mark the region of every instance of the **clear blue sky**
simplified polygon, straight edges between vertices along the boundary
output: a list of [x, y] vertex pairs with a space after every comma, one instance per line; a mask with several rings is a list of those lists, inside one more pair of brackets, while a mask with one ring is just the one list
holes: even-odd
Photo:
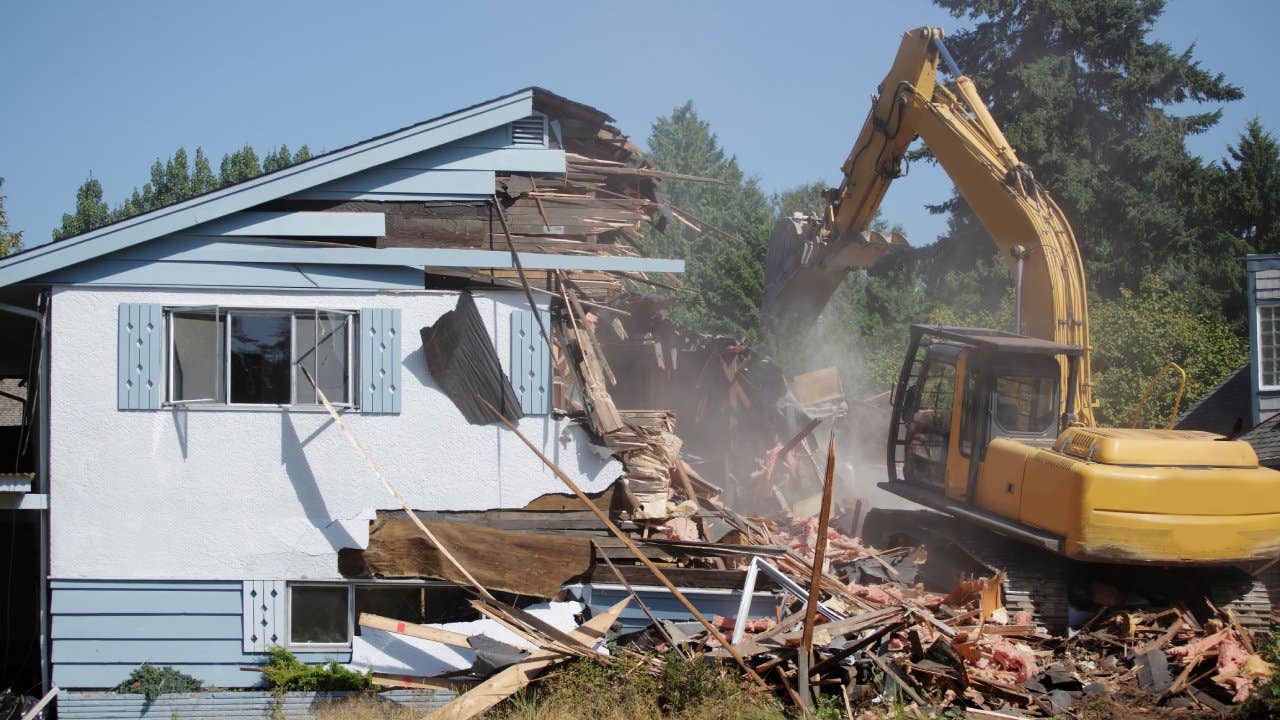
[[[833, 184], [867, 109], [868, 96], [888, 68], [902, 30], [928, 24], [954, 29], [959, 23], [924, 0], [860, 2], [607, 2], [469, 3], [231, 2], [4, 2], [0, 7], [0, 167], [12, 227], [26, 231], [29, 244], [45, 242], [89, 172], [101, 180], [112, 205], [147, 179], [150, 163], [180, 147], [202, 146], [213, 159], [248, 142], [262, 151], [281, 142], [326, 150], [531, 85], [539, 85], [613, 114], [621, 128], [643, 144], [653, 119], [690, 98], [744, 168], [772, 192], [819, 178]], [[1280, 131], [1280, 97], [1271, 63], [1262, 61], [1280, 23], [1280, 3], [1243, 0], [1173, 0], [1155, 35], [1180, 50], [1194, 42], [1205, 68], [1222, 72], [1246, 90], [1246, 100], [1228, 106], [1220, 129], [1192, 141], [1193, 151], [1216, 160], [1251, 116]], [[904, 224], [913, 243], [930, 242], [945, 226], [922, 208], [949, 195], [947, 178], [934, 168], [918, 167], [891, 189], [884, 206], [885, 219]]]

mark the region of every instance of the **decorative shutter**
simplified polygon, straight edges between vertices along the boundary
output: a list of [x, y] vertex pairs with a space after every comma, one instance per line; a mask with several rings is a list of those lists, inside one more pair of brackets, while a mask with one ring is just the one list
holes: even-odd
[[244, 580], [242, 594], [243, 652], [248, 653], [264, 653], [273, 645], [284, 645], [285, 610], [287, 602], [285, 580]]
[[395, 414], [401, 411], [401, 309], [367, 308], [361, 311], [360, 339], [361, 413]]
[[119, 307], [118, 342], [118, 410], [160, 409], [164, 394], [163, 308], [160, 304], [122, 303]]
[[[552, 388], [551, 353], [532, 311], [511, 311], [509, 325], [510, 345], [509, 377], [524, 415], [546, 415], [550, 413]], [[544, 326], [550, 331], [550, 317], [548, 312], [540, 311]]]

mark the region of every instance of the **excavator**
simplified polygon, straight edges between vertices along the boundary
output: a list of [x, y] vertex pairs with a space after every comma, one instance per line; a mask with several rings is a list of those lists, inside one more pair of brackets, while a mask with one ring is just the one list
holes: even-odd
[[[807, 322], [819, 313], [848, 271], [869, 267], [904, 238], [869, 230], [889, 184], [902, 175], [909, 146], [920, 138], [989, 233], [1011, 269], [1015, 287], [1014, 333], [990, 329], [912, 325], [904, 364], [892, 392], [887, 452], [888, 480], [879, 487], [929, 509], [876, 511], [864, 527], [927, 545], [965, 558], [980, 569], [1004, 571], [1005, 606], [1029, 612], [1042, 625], [1063, 630], [1086, 594], [1099, 604], [1115, 604], [1127, 594], [1187, 602], [1203, 600], [1232, 609], [1244, 625], [1268, 630], [1272, 616], [1264, 570], [1280, 556], [1280, 473], [1260, 466], [1250, 444], [1206, 432], [1096, 426], [1090, 378], [1089, 323], [1084, 270], [1077, 242], [1065, 215], [1004, 137], [971, 79], [963, 75], [943, 43], [941, 29], [921, 28], [908, 31], [845, 163], [840, 188], [829, 191], [824, 215], [783, 218], [770, 239], [762, 315], [774, 322]], [[1120, 596], [1098, 600], [1100, 586]], [[950, 82], [939, 77], [943, 62]]]

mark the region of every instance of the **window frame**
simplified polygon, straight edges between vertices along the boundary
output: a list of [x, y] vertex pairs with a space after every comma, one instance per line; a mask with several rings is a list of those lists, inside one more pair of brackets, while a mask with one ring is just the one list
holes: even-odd
[[[1255, 309], [1255, 330], [1257, 338], [1256, 346], [1253, 351], [1257, 365], [1257, 377], [1258, 389], [1262, 391], [1271, 391], [1280, 390], [1280, 383], [1269, 385], [1265, 383], [1265, 377], [1263, 367], [1263, 339], [1262, 316], [1264, 308], [1274, 313], [1272, 320], [1273, 327], [1272, 332], [1272, 348], [1280, 348], [1280, 342], [1276, 342], [1280, 335], [1275, 328], [1276, 324], [1280, 322], [1280, 303], [1270, 302], [1258, 303]], [[1280, 351], [1276, 355], [1278, 363], [1275, 372], [1277, 379], [1280, 379]]]
[[[327, 652], [348, 650], [352, 648], [355, 636], [354, 595], [354, 583], [346, 582], [300, 581], [287, 581], [286, 586], [285, 637], [285, 647], [291, 651], [304, 652]], [[293, 629], [294, 605], [293, 590], [300, 587], [341, 588], [346, 589], [347, 607], [345, 615], [347, 627], [345, 641], [336, 643], [319, 643], [295, 642], [292, 635]]]
[[[991, 417], [994, 428], [1001, 433], [1000, 437], [1022, 437], [1031, 438], [1042, 437], [1051, 431], [1056, 434], [1057, 426], [1057, 412], [1055, 408], [1060, 406], [1061, 401], [1060, 394], [1059, 379], [1051, 375], [1028, 372], [1023, 375], [1015, 375], [1008, 369], [1001, 369], [993, 373], [990, 391], [992, 413]], [[999, 386], [1001, 379], [1020, 377], [1032, 379], [1036, 381], [1049, 380], [1052, 384], [1049, 418], [1044, 427], [1039, 430], [1020, 430], [1008, 428], [1000, 421], [998, 410]]]
[[[285, 627], [283, 635], [285, 639], [283, 646], [293, 652], [330, 652], [351, 650], [357, 636], [358, 616], [356, 610], [356, 590], [361, 587], [405, 587], [418, 589], [447, 588], [466, 588], [461, 585], [447, 581], [410, 578], [363, 578], [344, 581], [312, 581], [308, 580], [286, 581]], [[347, 634], [348, 640], [344, 643], [316, 643], [294, 642], [292, 636], [293, 604], [293, 591], [295, 587], [321, 587], [325, 588], [344, 587], [347, 591]]]
[[[164, 306], [163, 311], [165, 335], [165, 381], [166, 395], [162, 406], [180, 408], [195, 406], [229, 409], [244, 408], [312, 409], [323, 407], [322, 402], [298, 402], [297, 364], [298, 360], [296, 342], [299, 316], [309, 314], [316, 326], [312, 352], [319, 343], [319, 314], [323, 313], [345, 316], [346, 362], [346, 398], [340, 401], [329, 398], [331, 404], [338, 409], [358, 409], [358, 327], [361, 311], [345, 308], [317, 307], [304, 308], [272, 307], [230, 307], [213, 304], [185, 306]], [[290, 401], [286, 403], [231, 403], [231, 319], [233, 315], [254, 315], [288, 314], [290, 327], [289, 348], [289, 383]], [[208, 399], [174, 400], [175, 334], [173, 327], [174, 313], [205, 311], [213, 310], [217, 322], [221, 324], [216, 350], [220, 371], [221, 396]]]

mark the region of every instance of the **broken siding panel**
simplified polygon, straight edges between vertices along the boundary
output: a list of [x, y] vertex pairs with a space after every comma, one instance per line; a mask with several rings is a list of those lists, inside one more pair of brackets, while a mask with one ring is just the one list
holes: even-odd
[[[527, 415], [548, 415], [551, 410], [552, 377], [551, 370], [551, 352], [532, 311], [511, 311], [509, 324], [510, 344], [509, 376], [523, 413]], [[543, 327], [551, 329], [550, 316], [547, 311], [539, 311], [542, 316]]]
[[[695, 607], [705, 616], [709, 618], [715, 615], [730, 617], [736, 616], [741, 596], [741, 590], [717, 590], [688, 588], [680, 589]], [[667, 588], [635, 586], [634, 590], [638, 598], [643, 601], [657, 619], [677, 622], [694, 621], [693, 617], [684, 606], [677, 601]], [[623, 586], [592, 584], [583, 587], [584, 601], [591, 607], [593, 614], [601, 612], [628, 596], [628, 591]], [[777, 618], [776, 612], [781, 598], [778, 594], [766, 592], [756, 592], [753, 596], [749, 614], [751, 618]], [[620, 616], [618, 622], [623, 634], [643, 629], [651, 624], [644, 612], [634, 604], [627, 607]]]
[[163, 309], [159, 304], [123, 303], [119, 306], [118, 350], [118, 410], [157, 409], [161, 407], [163, 378]]
[[361, 379], [361, 408], [362, 413], [385, 414], [397, 414], [401, 409], [401, 309], [367, 308], [361, 311], [360, 375]]
[[[165, 663], [197, 677], [210, 686], [247, 687], [261, 683], [260, 673], [240, 671], [238, 665], [260, 665], [264, 660], [263, 654], [244, 651], [242, 581], [137, 581], [55, 580], [51, 582], [51, 647], [54, 683], [66, 688], [113, 687], [143, 662]], [[331, 653], [302, 653], [297, 656], [304, 662], [349, 661], [349, 652]], [[276, 616], [283, 622], [283, 602]]]

